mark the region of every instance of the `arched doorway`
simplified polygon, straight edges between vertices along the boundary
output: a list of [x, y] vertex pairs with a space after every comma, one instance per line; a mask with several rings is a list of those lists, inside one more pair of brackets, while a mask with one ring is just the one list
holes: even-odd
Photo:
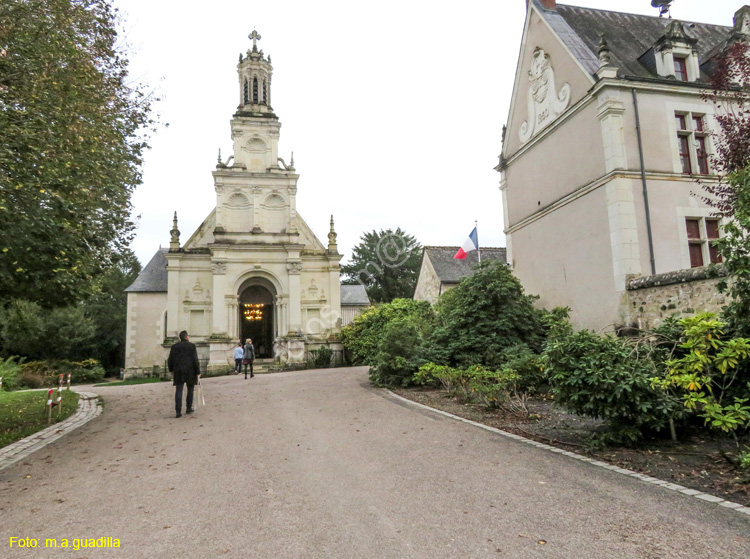
[[274, 327], [275, 315], [274, 292], [273, 285], [261, 278], [255, 278], [245, 283], [240, 289], [239, 304], [239, 318], [241, 341], [252, 339], [257, 358], [273, 358]]

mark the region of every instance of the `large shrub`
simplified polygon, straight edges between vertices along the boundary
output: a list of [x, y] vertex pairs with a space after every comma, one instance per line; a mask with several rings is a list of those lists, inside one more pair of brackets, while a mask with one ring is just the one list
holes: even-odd
[[682, 407], [676, 397], [651, 385], [654, 377], [664, 377], [663, 354], [650, 351], [637, 351], [631, 341], [610, 335], [602, 336], [586, 330], [575, 332], [565, 318], [558, 316], [551, 318], [551, 330], [544, 352], [545, 371], [552, 393], [560, 404], [576, 413], [605, 420], [608, 431], [602, 438], [603, 442], [624, 442], [638, 440], [646, 431], [659, 431], [666, 428], [672, 419], [681, 415]]
[[408, 385], [419, 366], [425, 362], [424, 355], [427, 342], [431, 334], [435, 319], [434, 313], [429, 303], [407, 299], [395, 299], [394, 301], [373, 307], [356, 317], [354, 321], [342, 329], [343, 344], [354, 365], [370, 365], [370, 379], [377, 384], [388, 385], [398, 384]]
[[0, 312], [0, 342], [3, 352], [7, 355], [19, 355], [34, 359], [81, 359], [87, 357], [96, 334], [94, 322], [87, 316], [81, 306], [75, 306], [50, 309], [43, 309], [38, 303], [22, 300], [15, 300]]
[[518, 279], [514, 277], [508, 266], [498, 260], [478, 265], [474, 273], [461, 281], [459, 285], [442, 295], [436, 306], [439, 324], [431, 340], [431, 356], [433, 361], [454, 366], [465, 366], [479, 364], [492, 368], [501, 367], [507, 359], [502, 353], [513, 346], [524, 345], [537, 353], [541, 350], [545, 335], [545, 331], [542, 319], [543, 313], [532, 305], [536, 297], [526, 295]]

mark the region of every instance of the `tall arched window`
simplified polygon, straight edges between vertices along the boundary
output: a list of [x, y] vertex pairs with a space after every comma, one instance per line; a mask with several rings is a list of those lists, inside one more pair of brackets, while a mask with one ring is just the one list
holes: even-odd
[[266, 81], [264, 78], [263, 82], [262, 95], [262, 103], [267, 106], [267, 90]]
[[254, 104], [258, 104], [258, 81], [257, 77], [254, 77], [253, 80], [253, 93], [252, 91], [253, 97], [253, 102]]
[[244, 103], [247, 103], [249, 99], [248, 98], [249, 92], [248, 83], [247, 79], [245, 79], [244, 84]]

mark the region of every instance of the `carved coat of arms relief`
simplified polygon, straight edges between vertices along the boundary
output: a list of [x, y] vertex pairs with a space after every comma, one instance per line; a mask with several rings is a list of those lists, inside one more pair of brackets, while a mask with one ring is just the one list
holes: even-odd
[[554, 72], [550, 63], [550, 56], [542, 49], [538, 47], [534, 51], [530, 70], [528, 74], [529, 79], [528, 100], [528, 119], [522, 123], [519, 132], [519, 137], [522, 143], [525, 143], [549, 124], [566, 109], [570, 101], [570, 84], [564, 83], [558, 93], [555, 86], [555, 79]]

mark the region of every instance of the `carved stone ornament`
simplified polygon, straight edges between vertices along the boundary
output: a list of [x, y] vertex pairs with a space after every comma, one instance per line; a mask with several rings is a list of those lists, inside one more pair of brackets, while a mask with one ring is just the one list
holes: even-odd
[[226, 262], [217, 261], [211, 264], [212, 273], [215, 275], [225, 275], [227, 266]]
[[243, 130], [238, 128], [234, 128], [231, 132], [232, 139], [239, 138], [237, 137], [242, 137], [244, 131]]
[[566, 83], [556, 92], [554, 72], [551, 66], [549, 55], [542, 49], [537, 47], [534, 52], [530, 70], [528, 74], [530, 83], [528, 93], [528, 120], [523, 122], [520, 128], [519, 137], [522, 143], [526, 142], [543, 129], [567, 108], [570, 101], [570, 85]]
[[290, 275], [298, 275], [301, 273], [302, 269], [302, 262], [291, 262], [287, 263], [287, 269]]

